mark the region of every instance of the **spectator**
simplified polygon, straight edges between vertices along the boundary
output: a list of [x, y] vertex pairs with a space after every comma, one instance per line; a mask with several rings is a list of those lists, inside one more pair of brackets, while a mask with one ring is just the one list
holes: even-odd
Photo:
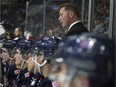
[[101, 19], [97, 18], [94, 20], [94, 24], [95, 28], [94, 26], [93, 32], [100, 33], [102, 33], [105, 28], [105, 24], [104, 23]]
[[24, 29], [21, 27], [16, 27], [15, 30], [15, 34], [16, 38], [15, 36], [14, 40], [18, 40], [25, 39], [24, 34]]
[[46, 31], [46, 35], [51, 36], [53, 36], [53, 31], [54, 30], [50, 29]]

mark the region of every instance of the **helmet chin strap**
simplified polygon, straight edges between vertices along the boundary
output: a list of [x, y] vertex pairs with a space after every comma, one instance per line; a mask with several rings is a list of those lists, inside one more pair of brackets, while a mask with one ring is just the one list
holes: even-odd
[[47, 60], [43, 60], [45, 61], [41, 64], [38, 63], [39, 68], [40, 67], [44, 66], [47, 62]]
[[9, 65], [12, 65], [12, 63], [15, 58], [13, 58], [9, 57], [10, 60]]
[[21, 67], [22, 69], [25, 63], [27, 61], [21, 57], [23, 56], [20, 56], [21, 61], [22, 60]]
[[37, 56], [36, 56], [31, 59], [40, 67], [44, 66], [47, 62], [47, 60], [43, 60], [45, 61], [41, 64], [40, 65], [37, 61]]
[[[34, 56], [32, 59], [33, 62], [36, 62], [34, 63], [38, 65], [38, 71], [41, 73], [40, 67], [44, 66], [47, 62], [47, 60], [43, 60], [45, 61], [41, 64], [40, 65], [37, 61], [37, 56]], [[36, 70], [36, 67], [35, 68]], [[34, 71], [35, 73], [35, 70]]]

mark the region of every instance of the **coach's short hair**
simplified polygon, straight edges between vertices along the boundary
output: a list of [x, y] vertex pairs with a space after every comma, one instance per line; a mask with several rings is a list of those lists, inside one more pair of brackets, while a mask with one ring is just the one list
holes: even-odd
[[79, 11], [79, 10], [77, 5], [72, 3], [63, 3], [65, 4], [61, 4], [60, 7], [61, 8], [63, 8], [64, 6], [65, 10], [69, 11], [73, 11], [79, 19], [80, 16]]

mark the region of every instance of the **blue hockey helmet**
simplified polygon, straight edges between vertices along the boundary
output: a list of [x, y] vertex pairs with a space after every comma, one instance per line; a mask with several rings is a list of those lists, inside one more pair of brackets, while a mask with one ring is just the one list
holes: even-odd
[[28, 50], [31, 48], [31, 41], [29, 41], [25, 39], [24, 40], [20, 40], [17, 44], [13, 50], [13, 51], [20, 50], [20, 53], [23, 54]]
[[41, 51], [44, 51], [44, 54], [46, 58], [50, 58], [48, 57], [51, 56], [51, 55], [54, 51], [57, 46], [57, 43], [56, 43], [54, 38], [49, 36], [44, 36], [37, 41], [36, 42], [33, 46], [33, 48], [35, 51], [33, 51], [33, 52], [37, 51], [35, 52], [37, 53]]
[[16, 42], [12, 40], [5, 40], [4, 39], [2, 48], [6, 48], [10, 53], [15, 46], [16, 44]]
[[[90, 85], [92, 85], [94, 87], [100, 87], [108, 82], [112, 79], [114, 79], [111, 77], [114, 77], [114, 56], [115, 54], [114, 47], [115, 49], [113, 41], [109, 39], [106, 35], [101, 34], [89, 33], [85, 33], [85, 34], [66, 37], [62, 43], [61, 42], [58, 49], [52, 57], [52, 67], [51, 72], [55, 65], [60, 65], [58, 64], [64, 63], [68, 66], [66, 67], [70, 67], [74, 68], [75, 71], [76, 69], [78, 74], [80, 70], [81, 71], [87, 73], [89, 77], [90, 81], [92, 81]], [[56, 69], [60, 70], [58, 66]], [[68, 72], [72, 72], [70, 69]], [[71, 74], [73, 75], [75, 74]], [[67, 77], [69, 77], [68, 75]], [[73, 77], [75, 76], [71, 76]]]

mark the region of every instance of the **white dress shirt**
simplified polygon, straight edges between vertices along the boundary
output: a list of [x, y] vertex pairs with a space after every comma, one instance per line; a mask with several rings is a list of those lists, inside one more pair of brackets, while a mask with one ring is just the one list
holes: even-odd
[[69, 25], [68, 32], [74, 24], [81, 22], [82, 21], [77, 21], [73, 22], [70, 26]]

